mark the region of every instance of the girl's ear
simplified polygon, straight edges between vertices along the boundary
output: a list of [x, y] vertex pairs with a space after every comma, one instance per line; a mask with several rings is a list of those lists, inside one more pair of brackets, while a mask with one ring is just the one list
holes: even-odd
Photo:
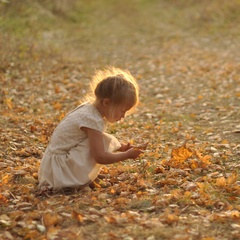
[[109, 107], [110, 101], [110, 99], [109, 98], [105, 98], [102, 100], [103, 106], [107, 107], [108, 105]]

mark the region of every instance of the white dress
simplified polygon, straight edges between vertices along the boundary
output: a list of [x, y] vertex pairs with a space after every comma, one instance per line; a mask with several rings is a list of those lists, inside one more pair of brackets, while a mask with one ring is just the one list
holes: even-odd
[[48, 146], [41, 161], [39, 172], [39, 187], [46, 185], [54, 189], [66, 187], [77, 187], [85, 185], [94, 180], [98, 175], [102, 166], [95, 161], [90, 152], [89, 141], [86, 133], [80, 129], [81, 127], [85, 127], [97, 130], [103, 132], [104, 138], [104, 143], [105, 151], [112, 152], [120, 148], [121, 145], [116, 138], [104, 132], [106, 128], [106, 122], [102, 117], [98, 110], [90, 103], [84, 103], [68, 114], [59, 124], [54, 131]]

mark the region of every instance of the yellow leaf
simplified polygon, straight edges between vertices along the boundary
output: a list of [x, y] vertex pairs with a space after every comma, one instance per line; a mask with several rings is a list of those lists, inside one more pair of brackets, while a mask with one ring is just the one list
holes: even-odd
[[41, 135], [38, 140], [42, 143], [47, 143], [48, 140], [46, 135]]
[[4, 101], [5, 105], [6, 104], [9, 109], [12, 109], [13, 107], [13, 105], [12, 98], [6, 98]]
[[220, 143], [224, 144], [228, 144], [230, 142], [226, 139], [225, 139]]
[[97, 199], [97, 197], [96, 196], [92, 196], [91, 199], [92, 201], [96, 201]]
[[139, 187], [141, 189], [145, 189], [147, 186], [144, 180], [144, 178], [143, 180], [142, 178], [138, 180], [136, 184], [138, 188]]
[[169, 146], [167, 145], [165, 145], [164, 149], [164, 153], [165, 151], [167, 153], [169, 149]]
[[116, 192], [116, 190], [112, 188], [110, 191], [111, 194], [115, 194]]
[[130, 145], [134, 145], [134, 140], [132, 139], [129, 140]]
[[201, 182], [196, 182], [196, 183], [200, 189], [204, 189], [205, 184]]
[[39, 232], [36, 230], [31, 230], [27, 233], [26, 234], [24, 237], [24, 239], [35, 239], [39, 236]]
[[115, 204], [118, 205], [122, 206], [127, 204], [130, 200], [126, 198], [122, 197], [119, 197], [119, 198], [115, 200]]
[[187, 198], [191, 197], [191, 195], [192, 195], [190, 191], [185, 191], [184, 193], [184, 197], [188, 197]]
[[200, 240], [217, 240], [213, 237], [205, 237]]
[[219, 187], [225, 187], [226, 185], [226, 179], [223, 177], [219, 177], [221, 178], [217, 178], [216, 181], [216, 185]]
[[173, 127], [172, 129], [172, 133], [174, 133], [179, 132], [179, 128], [177, 127]]
[[108, 174], [109, 172], [109, 168], [105, 167], [107, 166], [102, 166], [101, 170], [101, 174]]
[[212, 163], [209, 161], [212, 157], [209, 155], [205, 155], [205, 156], [201, 158], [202, 162], [206, 165], [208, 165]]
[[233, 174], [227, 178], [227, 184], [230, 185], [234, 184], [238, 179], [238, 175], [237, 174]]
[[196, 170], [194, 169], [198, 168], [198, 164], [197, 161], [193, 161], [195, 160], [191, 161], [191, 166], [190, 164], [191, 169]]
[[59, 86], [55, 86], [55, 93], [59, 93], [61, 91]]
[[234, 218], [240, 218], [240, 212], [236, 210], [231, 212], [231, 217]]
[[170, 192], [172, 197], [176, 198], [177, 200], [181, 195], [180, 189], [175, 189]]
[[6, 174], [2, 176], [0, 182], [0, 186], [6, 185], [9, 181], [10, 183], [11, 178], [9, 174], [7, 172]]

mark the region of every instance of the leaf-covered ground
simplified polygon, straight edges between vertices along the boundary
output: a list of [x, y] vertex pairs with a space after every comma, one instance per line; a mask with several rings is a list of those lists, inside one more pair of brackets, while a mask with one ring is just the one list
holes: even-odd
[[[200, 5], [190, 1], [149, 1], [129, 1], [110, 4], [106, 1], [82, 3], [82, 5], [72, 6], [75, 1], [62, 1], [62, 5], [50, 6], [44, 1], [33, 1], [32, 5], [17, 4], [20, 14], [17, 26], [14, 20], [14, 0], [10, 7], [4, 5], [1, 28], [2, 34], [0, 49], [1, 60], [0, 71], [1, 94], [0, 99], [0, 139], [0, 239], [143, 239], [174, 239], [181, 240], [196, 239], [207, 240], [240, 239], [240, 180], [239, 176], [240, 142], [240, 89], [239, 28], [236, 27], [239, 20], [234, 14], [239, 5], [236, 0], [221, 6], [217, 0], [211, 2], [203, 1]], [[103, 188], [96, 185], [94, 189], [86, 188], [82, 190], [63, 191], [56, 193], [38, 191], [38, 168], [45, 148], [54, 128], [66, 113], [78, 105], [87, 88], [91, 76], [97, 68], [102, 68], [108, 65], [126, 68], [137, 78], [141, 89], [141, 103], [134, 114], [129, 116], [122, 122], [110, 126], [108, 131], [123, 141], [130, 141], [137, 144], [149, 142], [148, 148], [140, 159], [102, 167], [102, 174], [111, 187]], [[44, 17], [46, 21], [39, 22]]]

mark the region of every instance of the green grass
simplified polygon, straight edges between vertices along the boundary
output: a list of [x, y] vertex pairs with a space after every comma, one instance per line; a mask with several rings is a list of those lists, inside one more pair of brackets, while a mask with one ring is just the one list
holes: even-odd
[[240, 20], [239, 14], [240, 4], [238, 0], [226, 1], [215, 0], [210, 2], [205, 0], [203, 1], [185, 0], [181, 1], [172, 0], [168, 1], [147, 0], [121, 1], [119, 2], [107, 0], [97, 1], [83, 1], [79, 2], [75, 0], [67, 1], [61, 1], [62, 5], [57, 1], [47, 1], [43, 0], [27, 1], [29, 0], [21, 1], [14, 0], [7, 3], [0, 2], [0, 11], [1, 15], [0, 20], [0, 28], [2, 33], [18, 39], [28, 37], [32, 41], [47, 41], [42, 38], [42, 34], [47, 31], [55, 31], [60, 29], [65, 32], [67, 38], [84, 38], [88, 41], [93, 41], [97, 38], [103, 41], [111, 42], [111, 35], [116, 34], [123, 38], [135, 36], [137, 41], [137, 35], [142, 34], [148, 34], [154, 30], [156, 37], [164, 37], [164, 33], [165, 29], [172, 29], [172, 36], [178, 34], [178, 30], [184, 30], [189, 33], [215, 34], [226, 31], [231, 31], [237, 36], [239, 33], [236, 28]]

